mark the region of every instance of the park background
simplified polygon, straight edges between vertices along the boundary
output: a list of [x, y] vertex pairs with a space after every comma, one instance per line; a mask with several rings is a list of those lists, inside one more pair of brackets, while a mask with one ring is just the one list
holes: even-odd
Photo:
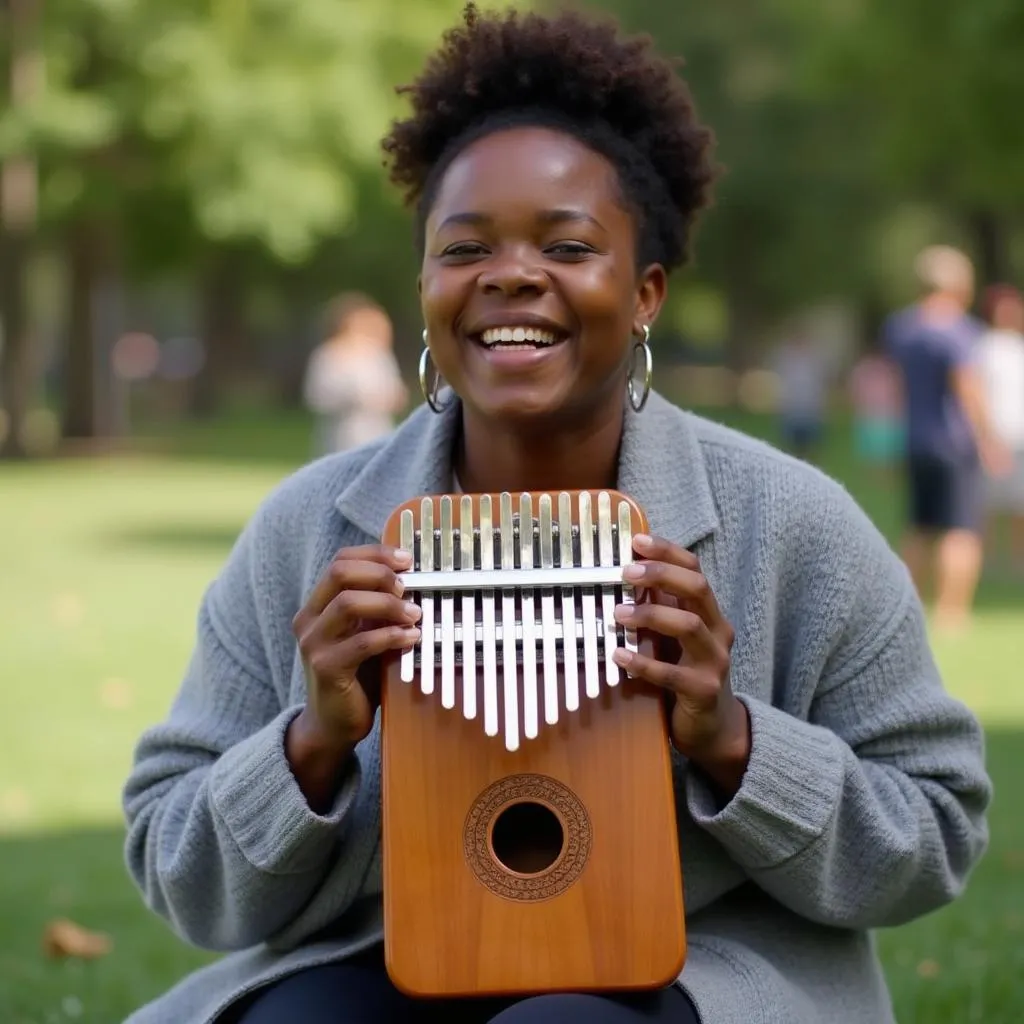
[[[322, 335], [324, 303], [340, 291], [360, 288], [385, 306], [395, 323], [397, 356], [412, 390], [420, 342], [411, 223], [384, 179], [377, 141], [402, 106], [393, 86], [406, 81], [462, 8], [457, 0], [0, 0], [0, 863], [0, 1023], [116, 1022], [207, 957], [180, 944], [142, 906], [123, 869], [120, 790], [139, 731], [163, 715], [186, 666], [199, 599], [247, 517], [276, 482], [312, 456], [311, 424], [300, 400], [305, 360]], [[903, 517], [902, 484], [857, 464], [842, 379], [888, 311], [914, 298], [913, 257], [925, 243], [956, 243], [975, 259], [980, 283], [1024, 282], [1024, 5], [1018, 0], [758, 0], [614, 0], [586, 7], [615, 12], [628, 28], [652, 32], [662, 50], [681, 56], [702, 116], [715, 128], [726, 173], [697, 239], [695, 264], [679, 275], [654, 336], [656, 386], [675, 401], [775, 442], [770, 365], [773, 348], [796, 333], [811, 334], [833, 361], [836, 385], [822, 467], [843, 482], [895, 544]], [[901, 1024], [1017, 1024], [1024, 1019], [1024, 828], [1019, 777], [1024, 765], [1024, 679], [1014, 641], [1024, 634], [1024, 588], [993, 567], [984, 579], [974, 627], [961, 638], [936, 637], [936, 653], [950, 688], [984, 719], [995, 786], [991, 847], [960, 902], [918, 923], [878, 935]], [[43, 936], [54, 921], [69, 920], [109, 938], [109, 952], [93, 960], [50, 957]]]

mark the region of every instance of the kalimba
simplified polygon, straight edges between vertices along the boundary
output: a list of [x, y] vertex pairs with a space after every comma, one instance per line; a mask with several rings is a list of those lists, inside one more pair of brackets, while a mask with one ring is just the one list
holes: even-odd
[[382, 540], [413, 552], [413, 568], [401, 575], [408, 597], [421, 606], [421, 637], [415, 647], [385, 660], [382, 683], [382, 785], [385, 961], [397, 987], [420, 997], [503, 995], [558, 991], [638, 990], [668, 985], [682, 969], [686, 950], [681, 871], [666, 712], [662, 693], [626, 676], [611, 658], [617, 646], [649, 652], [648, 641], [615, 623], [614, 607], [637, 598], [621, 573], [634, 558], [631, 538], [649, 527], [638, 503], [615, 490], [424, 496], [405, 503], [391, 514]]

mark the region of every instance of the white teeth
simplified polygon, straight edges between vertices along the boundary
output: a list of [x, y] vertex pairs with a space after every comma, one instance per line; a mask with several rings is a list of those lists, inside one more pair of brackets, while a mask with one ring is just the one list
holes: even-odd
[[484, 331], [481, 336], [482, 342], [487, 345], [506, 344], [516, 344], [527, 342], [544, 345], [554, 345], [557, 339], [554, 333], [539, 328], [518, 326], [520, 327], [511, 327], [493, 328]]

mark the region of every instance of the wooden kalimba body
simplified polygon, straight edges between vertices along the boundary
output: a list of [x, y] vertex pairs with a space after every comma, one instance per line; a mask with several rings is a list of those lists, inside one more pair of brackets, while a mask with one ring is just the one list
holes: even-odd
[[400, 989], [417, 996], [513, 995], [533, 992], [633, 990], [665, 986], [681, 971], [686, 949], [680, 861], [665, 707], [661, 692], [627, 677], [610, 658], [617, 645], [637, 650], [637, 637], [614, 622], [614, 607], [636, 597], [622, 578], [623, 567], [633, 560], [632, 536], [649, 528], [637, 503], [615, 491], [429, 496], [409, 501], [391, 514], [383, 540], [414, 552], [414, 567], [402, 575], [407, 597], [420, 603], [422, 636], [415, 648], [385, 661], [382, 694], [382, 776], [385, 958], [390, 977]]

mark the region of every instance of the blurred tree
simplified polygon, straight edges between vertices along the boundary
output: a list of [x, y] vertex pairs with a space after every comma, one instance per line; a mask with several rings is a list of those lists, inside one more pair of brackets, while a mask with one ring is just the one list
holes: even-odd
[[716, 189], [715, 206], [706, 216], [695, 245], [695, 264], [686, 276], [703, 286], [712, 285], [722, 292], [728, 314], [727, 335], [730, 360], [740, 365], [756, 360], [760, 335], [769, 321], [814, 300], [857, 294], [865, 285], [863, 247], [876, 201], [863, 152], [850, 145], [866, 112], [855, 96], [835, 97], [805, 72], [805, 54], [816, 47], [828, 11], [790, 0], [719, 0], [715, 4], [673, 3], [668, 0], [603, 0], [593, 5], [613, 11], [630, 30], [651, 32], [660, 51], [683, 60], [682, 72], [694, 95], [701, 118], [716, 131], [718, 158], [726, 170]]
[[[1021, 55], [1024, 51], [1024, 7], [1019, 0], [973, 0], [968, 4], [936, 4], [923, 0], [830, 0], [831, 14], [812, 57], [816, 76], [832, 96], [854, 95], [871, 115], [868, 149], [872, 157], [871, 170], [893, 200], [929, 201], [955, 215], [972, 241], [982, 279], [989, 281], [1011, 277], [1011, 239], [1024, 220], [1024, 129], [1021, 124], [1024, 96]], [[810, 6], [812, 0], [792, 0]]]
[[139, 58], [149, 99], [141, 115], [144, 133], [168, 152], [162, 173], [188, 196], [192, 223], [204, 243], [196, 265], [207, 364], [197, 394], [197, 411], [217, 409], [229, 382], [247, 360], [244, 317], [246, 273], [245, 243], [257, 243], [278, 265], [303, 266], [325, 240], [347, 233], [356, 222], [358, 191], [354, 180], [363, 168], [379, 166], [379, 140], [395, 107], [393, 83], [407, 73], [460, 7], [458, 0], [380, 0], [372, 4], [351, 0], [220, 0], [211, 10], [208, 4], [177, 5], [159, 34], [147, 33]]
[[295, 266], [310, 258], [319, 244], [348, 230], [357, 211], [353, 174], [379, 163], [377, 143], [395, 106], [393, 84], [405, 76], [461, 6], [461, 0], [307, 0], [182, 0], [52, 0], [43, 11], [42, 46], [48, 69], [46, 86], [23, 109], [0, 112], [0, 156], [23, 153], [39, 158], [46, 232], [67, 251], [70, 301], [63, 418], [65, 437], [91, 437], [104, 431], [106, 352], [96, 331], [99, 298], [116, 290], [123, 273], [152, 274], [175, 270], [196, 276], [207, 360], [197, 405], [215, 409], [229, 377], [245, 359], [242, 317], [246, 255], [255, 246], [274, 262]]

